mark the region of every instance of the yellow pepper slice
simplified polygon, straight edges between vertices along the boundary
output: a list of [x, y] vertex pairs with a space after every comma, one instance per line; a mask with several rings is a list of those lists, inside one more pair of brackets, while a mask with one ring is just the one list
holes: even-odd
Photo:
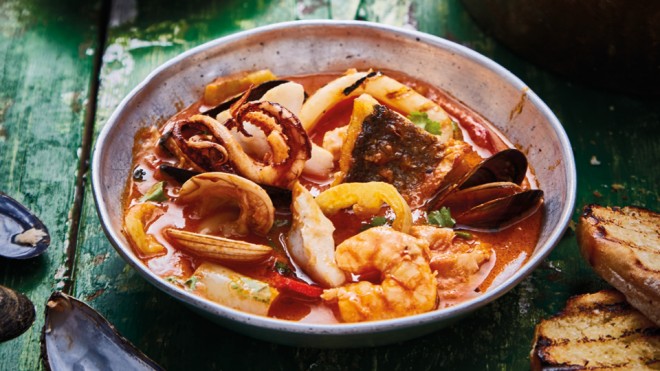
[[159, 207], [152, 203], [147, 202], [137, 204], [131, 207], [126, 214], [124, 220], [124, 229], [128, 236], [141, 253], [147, 255], [157, 254], [166, 252], [166, 248], [155, 239], [154, 236], [146, 234], [145, 229], [148, 220], [153, 219], [158, 214], [164, 213]]
[[393, 185], [382, 182], [369, 182], [365, 183], [343, 183], [332, 187], [319, 194], [316, 200], [322, 211], [327, 214], [332, 214], [342, 209], [353, 206], [356, 211], [368, 213], [377, 213], [380, 209], [383, 203], [389, 205], [396, 217], [392, 226], [394, 229], [404, 233], [408, 233], [412, 224], [412, 214], [409, 206]]
[[268, 69], [264, 69], [246, 74], [233, 75], [219, 78], [205, 87], [204, 96], [204, 103], [207, 105], [216, 105], [248, 89], [252, 85], [257, 85], [270, 80], [275, 80], [276, 76]]

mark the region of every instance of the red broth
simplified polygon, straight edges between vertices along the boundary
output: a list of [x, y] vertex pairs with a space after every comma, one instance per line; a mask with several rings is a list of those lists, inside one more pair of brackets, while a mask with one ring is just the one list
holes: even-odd
[[[439, 308], [454, 305], [484, 292], [495, 282], [501, 281], [515, 272], [532, 254], [539, 237], [542, 219], [542, 213], [540, 209], [532, 216], [509, 228], [497, 233], [472, 233], [474, 240], [488, 243], [492, 249], [491, 258], [476, 275], [477, 286], [441, 298]], [[165, 213], [148, 223], [147, 233], [152, 234], [166, 249], [166, 253], [155, 256], [145, 256], [134, 246], [135, 252], [152, 271], [176, 285], [185, 286], [185, 282], [193, 273], [203, 260], [179, 249], [164, 236], [163, 229], [167, 227], [195, 230], [200, 222], [194, 219], [188, 210], [174, 202], [167, 202]], [[445, 92], [399, 73], [388, 71], [388, 75], [409, 86], [441, 105], [459, 125], [464, 134], [464, 138], [484, 157], [508, 147], [506, 140], [491, 124], [474, 112], [462, 105]], [[142, 169], [144, 173], [142, 182], [129, 177], [123, 202], [125, 210], [137, 202], [154, 183], [167, 180], [166, 192], [170, 199], [176, 198], [180, 185], [158, 170], [159, 165], [173, 163], [173, 156], [157, 144], [160, 136], [159, 128], [150, 127], [140, 130], [136, 136], [133, 152], [134, 169]], [[272, 274], [276, 261], [289, 267], [305, 280], [309, 280], [290, 259], [286, 251], [286, 235], [290, 227], [291, 213], [287, 205], [276, 208], [275, 225], [266, 236], [251, 235], [242, 237], [245, 241], [272, 246], [274, 251], [271, 257], [261, 262], [248, 264], [221, 263], [229, 268], [256, 279], [267, 281]], [[282, 292], [271, 307], [268, 315], [275, 318], [318, 323], [334, 323], [339, 321], [334, 307], [323, 303], [320, 299], [313, 300]], [[347, 99], [327, 112], [309, 135], [312, 142], [321, 145], [325, 132], [347, 124], [351, 115], [353, 99]], [[349, 211], [342, 211], [329, 217], [335, 227], [334, 239], [336, 245], [363, 230], [371, 218], [356, 215]], [[295, 76], [287, 78], [303, 85], [307, 93], [311, 94], [326, 83], [336, 78], [339, 74], [319, 74], [307, 76]], [[311, 190], [318, 192], [328, 188], [332, 180], [300, 177], [301, 184]], [[180, 119], [200, 112], [205, 108], [200, 100], [173, 117]], [[413, 210], [416, 224], [426, 224], [426, 220]], [[535, 180], [528, 178], [524, 186], [536, 188]], [[367, 274], [354, 279], [376, 280]], [[389, 211], [384, 208], [380, 214], [384, 215]]]

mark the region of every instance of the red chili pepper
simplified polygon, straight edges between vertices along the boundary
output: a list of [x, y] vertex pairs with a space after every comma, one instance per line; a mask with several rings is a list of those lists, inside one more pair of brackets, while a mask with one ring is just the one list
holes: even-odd
[[294, 279], [283, 276], [275, 272], [271, 277], [270, 284], [274, 287], [280, 290], [288, 291], [293, 293], [302, 295], [309, 298], [319, 298], [323, 291], [323, 289], [319, 287], [310, 285], [304, 282]]

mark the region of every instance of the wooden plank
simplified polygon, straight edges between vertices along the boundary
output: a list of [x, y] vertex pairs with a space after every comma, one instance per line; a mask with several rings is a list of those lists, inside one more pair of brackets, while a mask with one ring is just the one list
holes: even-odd
[[25, 261], [16, 261], [0, 258], [0, 284], [24, 293], [35, 303], [37, 315], [35, 323], [26, 333], [15, 339], [0, 345], [0, 370], [16, 369], [29, 370], [41, 368], [39, 341], [45, 303], [52, 291], [63, 287], [70, 273], [67, 269], [66, 254], [71, 229], [75, 225], [71, 212], [74, 206], [75, 186], [84, 124], [85, 108], [95, 51], [99, 2], [56, 4], [9, 0], [0, 2], [0, 110], [0, 189], [21, 202], [38, 215], [47, 226], [51, 235], [51, 247], [40, 257]]
[[[169, 369], [523, 369], [530, 367], [528, 358], [534, 326], [539, 320], [560, 310], [571, 295], [594, 291], [606, 286], [580, 258], [573, 233], [569, 231], [548, 259], [513, 291], [470, 316], [445, 329], [415, 340], [384, 347], [342, 350], [322, 350], [286, 347], [251, 339], [220, 327], [190, 311], [181, 304], [158, 291], [141, 278], [118, 257], [101, 231], [92, 200], [88, 196], [84, 209], [76, 274], [76, 295], [90, 303], [115, 324], [120, 331], [155, 360]], [[657, 209], [658, 160], [660, 108], [651, 102], [597, 91], [569, 83], [534, 66], [514, 55], [479, 30], [457, 0], [379, 1], [363, 0], [356, 14], [361, 18], [402, 26], [412, 27], [460, 42], [494, 59], [517, 75], [548, 103], [564, 124], [573, 143], [579, 174], [578, 205], [598, 200], [604, 203], [641, 203]], [[103, 70], [96, 130], [100, 128], [121, 98], [154, 67], [182, 51], [212, 38], [265, 23], [309, 17], [335, 17], [334, 2], [319, 2], [323, 7], [301, 15], [301, 4], [318, 3], [313, 1], [271, 2], [250, 1], [244, 6], [194, 3], [164, 7], [154, 0], [114, 3], [135, 5], [115, 8]], [[613, 191], [612, 184], [622, 184], [624, 188]], [[591, 165], [594, 154], [602, 164]], [[600, 198], [592, 193], [600, 190]]]

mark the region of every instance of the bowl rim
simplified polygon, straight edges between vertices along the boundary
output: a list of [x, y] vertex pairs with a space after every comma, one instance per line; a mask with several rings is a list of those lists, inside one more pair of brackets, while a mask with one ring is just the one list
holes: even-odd
[[[151, 72], [121, 101], [103, 127], [96, 139], [92, 163], [92, 188], [98, 215], [104, 232], [119, 255], [149, 282], [169, 295], [202, 311], [248, 326], [305, 335], [345, 335], [370, 334], [401, 329], [458, 318], [497, 299], [521, 282], [545, 259], [559, 242], [572, 216], [576, 197], [576, 170], [574, 157], [568, 136], [557, 118], [547, 105], [517, 77], [493, 60], [471, 49], [441, 37], [418, 31], [366, 21], [308, 20], [299, 20], [272, 24], [238, 32], [209, 41], [186, 51], [162, 64]], [[420, 314], [385, 320], [357, 323], [325, 324], [305, 323], [260, 316], [233, 309], [200, 297], [168, 283], [149, 269], [134, 253], [126, 251], [132, 247], [123, 245], [119, 236], [120, 231], [115, 231], [108, 221], [110, 217], [102, 193], [102, 184], [100, 172], [102, 157], [106, 144], [106, 140], [122, 112], [137, 95], [148, 86], [151, 81], [186, 59], [218, 46], [259, 34], [302, 26], [323, 27], [338, 27], [375, 30], [422, 42], [433, 47], [438, 47], [467, 58], [493, 71], [507, 83], [526, 93], [528, 99], [548, 122], [556, 134], [561, 146], [562, 163], [567, 175], [566, 184], [566, 200], [557, 225], [550, 233], [545, 244], [539, 248], [522, 267], [492, 290], [454, 306]]]

